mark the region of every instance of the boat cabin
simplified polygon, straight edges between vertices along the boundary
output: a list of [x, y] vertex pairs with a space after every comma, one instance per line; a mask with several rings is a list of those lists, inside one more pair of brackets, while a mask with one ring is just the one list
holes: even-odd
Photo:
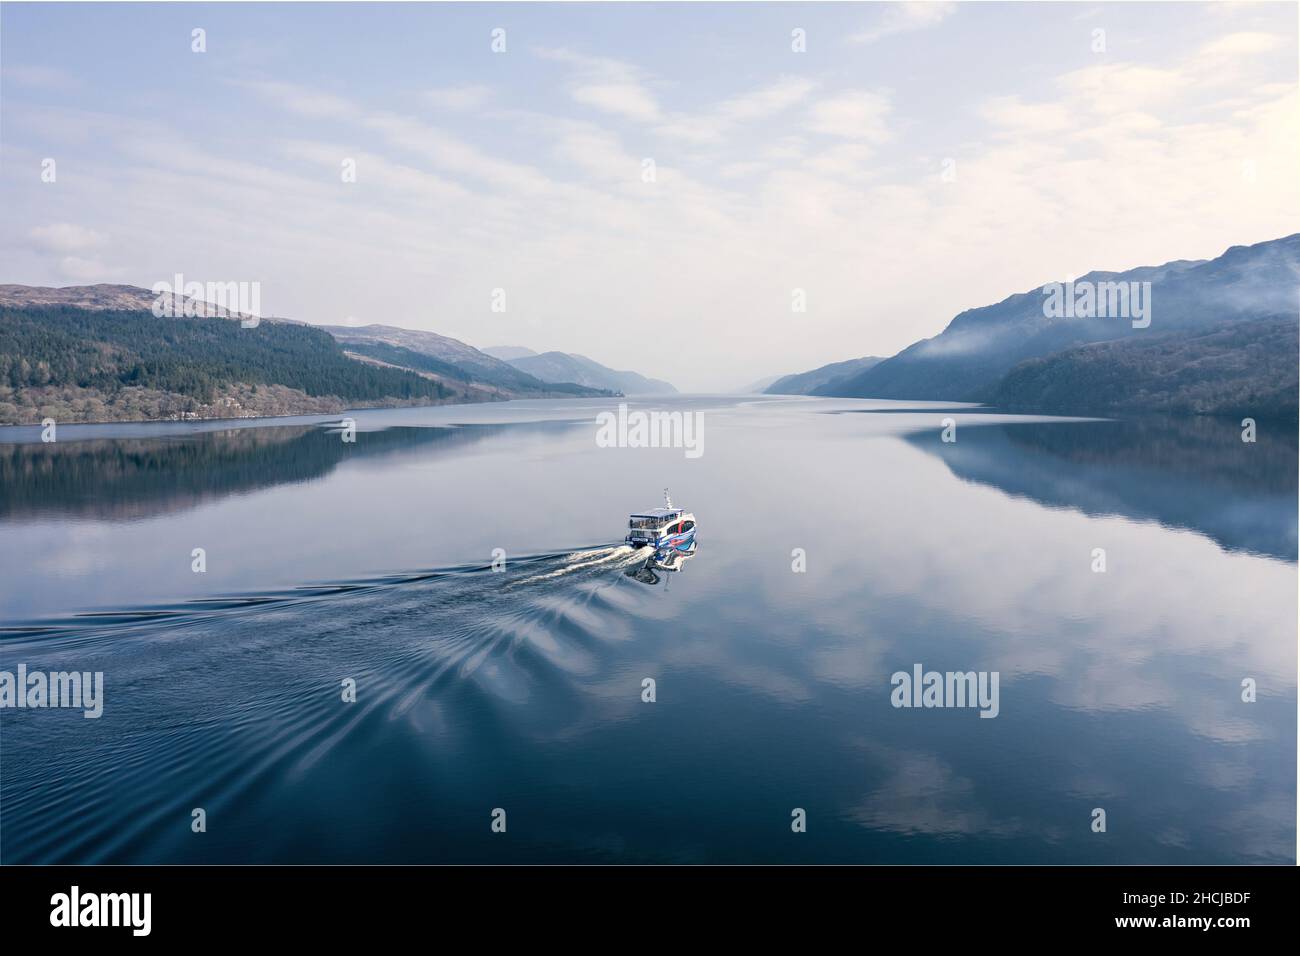
[[685, 533], [694, 529], [694, 516], [682, 509], [668, 508], [660, 508], [629, 515], [627, 542], [634, 545], [653, 543], [661, 538]]

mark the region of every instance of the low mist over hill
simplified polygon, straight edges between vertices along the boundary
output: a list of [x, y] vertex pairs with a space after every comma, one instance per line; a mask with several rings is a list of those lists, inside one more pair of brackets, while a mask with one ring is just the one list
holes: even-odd
[[883, 360], [879, 357], [869, 356], [830, 364], [807, 372], [784, 376], [767, 386], [763, 391], [767, 394], [812, 394], [814, 390], [827, 386], [831, 386], [838, 381], [871, 368]]
[[496, 391], [503, 397], [544, 397], [612, 395], [619, 391], [605, 386], [593, 386], [566, 378], [544, 379], [455, 339], [432, 332], [381, 325], [357, 326], [322, 326], [349, 349], [355, 349], [413, 369], [421, 364], [419, 360], [407, 365], [401, 357], [416, 355], [457, 367], [471, 383]]
[[[1061, 295], [1083, 304], [1085, 292], [1094, 291], [1093, 310], [1113, 307], [1121, 290], [1129, 300], [1126, 315], [1049, 315], [1052, 296], [1041, 287], [956, 316], [942, 334], [919, 342], [872, 367], [813, 388], [814, 395], [1013, 403], [1017, 408], [1063, 411], [1186, 409], [1206, 413], [1235, 413], [1244, 403], [1258, 415], [1294, 413], [1297, 354], [1296, 329], [1300, 322], [1296, 292], [1300, 279], [1300, 238], [1300, 234], [1253, 245], [1232, 247], [1214, 260], [1182, 260], [1120, 272], [1092, 272], [1061, 288]], [[1258, 361], [1274, 349], [1284, 361]]]
[[491, 356], [505, 361], [537, 355], [538, 353], [533, 350], [524, 347], [510, 346], [497, 346], [480, 350]]
[[676, 388], [667, 382], [647, 377], [637, 372], [611, 369], [583, 355], [553, 351], [538, 354], [527, 349], [505, 346], [492, 349], [498, 356], [510, 353], [509, 364], [545, 382], [574, 382], [588, 387], [615, 391], [628, 395], [676, 394]]

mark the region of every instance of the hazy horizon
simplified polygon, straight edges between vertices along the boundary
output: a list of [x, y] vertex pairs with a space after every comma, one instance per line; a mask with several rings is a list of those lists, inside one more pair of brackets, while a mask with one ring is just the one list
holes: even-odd
[[[609, 366], [668, 380], [684, 391], [717, 391], [862, 355], [888, 355], [941, 330], [956, 314], [1070, 275], [1202, 258], [1298, 231], [1297, 8], [1281, 4], [885, 4], [571, 5], [6, 5], [0, 13], [0, 196], [7, 282], [51, 286], [191, 280], [260, 282], [263, 312], [323, 325], [382, 324], [439, 332], [481, 348], [508, 345], [581, 353]], [[205, 30], [206, 52], [191, 52], [192, 29]], [[57, 161], [56, 181], [42, 181], [43, 160]], [[505, 290], [506, 312], [491, 311], [495, 289]], [[505, 52], [492, 52], [496, 28], [505, 29]]]

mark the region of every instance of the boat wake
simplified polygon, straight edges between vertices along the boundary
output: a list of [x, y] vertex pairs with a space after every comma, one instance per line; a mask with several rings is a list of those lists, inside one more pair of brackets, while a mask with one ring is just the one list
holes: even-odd
[[645, 561], [645, 553], [626, 545], [572, 552], [561, 567], [536, 574], [513, 583], [511, 587], [520, 587], [603, 567], [620, 567]]
[[[98, 720], [85, 720], [79, 711], [9, 709], [4, 719], [5, 769], [0, 785], [6, 863], [140, 863], [332, 859], [330, 850], [302, 844], [320, 800], [381, 767], [403, 766], [420, 781], [452, 752], [492, 753], [491, 735], [564, 737], [617, 667], [618, 656], [635, 643], [638, 623], [671, 617], [661, 598], [622, 573], [646, 557], [626, 546], [603, 545], [512, 559], [500, 570], [474, 565], [417, 570], [372, 578], [142, 608], [110, 610], [0, 630], [0, 666], [104, 673], [104, 712]], [[188, 840], [188, 826], [159, 825], [181, 803], [239, 819], [243, 836], [215, 828], [201, 841]], [[363, 848], [349, 847], [347, 858], [366, 858]], [[349, 789], [347, 800], [365, 802], [367, 795]]]

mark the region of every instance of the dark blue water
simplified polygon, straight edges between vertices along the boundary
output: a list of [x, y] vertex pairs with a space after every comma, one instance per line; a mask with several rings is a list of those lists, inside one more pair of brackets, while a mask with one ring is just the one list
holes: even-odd
[[[0, 853], [4, 862], [1049, 862], [1198, 863], [1294, 861], [1296, 789], [1296, 447], [1293, 426], [1262, 427], [1259, 443], [1243, 445], [1232, 422], [1069, 422], [873, 402], [679, 399], [661, 407], [704, 412], [704, 451], [596, 447], [593, 402], [360, 412], [355, 444], [320, 419], [230, 426], [66, 426], [51, 446], [33, 429], [0, 429], [0, 669], [103, 671], [105, 704], [99, 720], [75, 710], [0, 710]], [[663, 486], [699, 519], [699, 550], [677, 573], [653, 572], [619, 542], [627, 513], [658, 505]], [[893, 708], [890, 676], [913, 667], [1000, 673], [1000, 710]], [[940, 442], [940, 418], [958, 419], [957, 443]], [[207, 832], [191, 832], [191, 810], [206, 810]], [[791, 832], [793, 809], [807, 811], [807, 833]], [[491, 832], [493, 809], [506, 810], [506, 833]], [[1241, 701], [1242, 679], [1256, 680], [1257, 701]], [[1106, 549], [1107, 572], [1092, 571], [1094, 548]], [[1090, 829], [1096, 807], [1107, 811], [1106, 833]], [[192, 549], [206, 550], [206, 572], [192, 571]], [[643, 679], [655, 679], [656, 701], [643, 702]], [[356, 702], [342, 700], [343, 680], [356, 681]]]

